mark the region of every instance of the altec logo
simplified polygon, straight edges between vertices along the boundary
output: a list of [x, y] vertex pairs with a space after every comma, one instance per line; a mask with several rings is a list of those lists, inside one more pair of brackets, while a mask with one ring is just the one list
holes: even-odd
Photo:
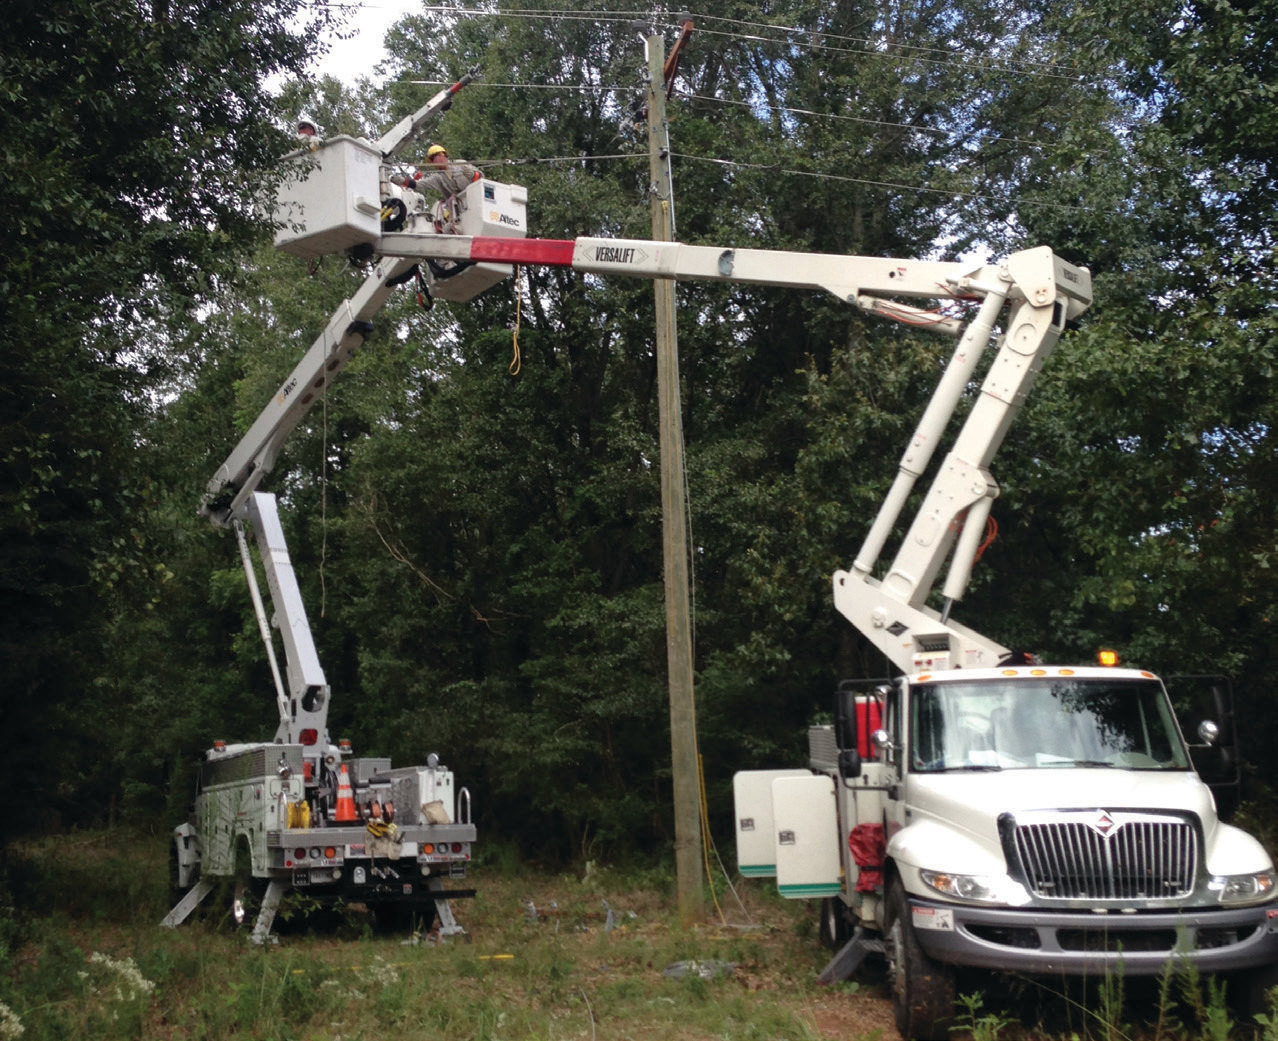
[[295, 377], [286, 385], [282, 388], [277, 397], [277, 403], [282, 405], [287, 397], [296, 389], [298, 381]]

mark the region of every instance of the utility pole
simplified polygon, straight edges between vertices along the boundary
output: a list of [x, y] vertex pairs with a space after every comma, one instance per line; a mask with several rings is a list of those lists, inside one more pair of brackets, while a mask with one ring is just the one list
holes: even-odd
[[[678, 905], [681, 923], [686, 927], [703, 918], [701, 807], [695, 712], [691, 628], [688, 537], [686, 521], [685, 475], [674, 285], [672, 278], [654, 281], [663, 532], [663, 562], [667, 631], [667, 648]], [[674, 240], [674, 217], [666, 102], [667, 73], [662, 36], [646, 36], [648, 69], [646, 97], [650, 162], [652, 239], [659, 241]], [[681, 45], [692, 26], [687, 21]]]

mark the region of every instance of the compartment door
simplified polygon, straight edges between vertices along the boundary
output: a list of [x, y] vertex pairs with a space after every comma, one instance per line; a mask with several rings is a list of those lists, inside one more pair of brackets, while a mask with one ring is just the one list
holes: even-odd
[[733, 780], [735, 830], [738, 868], [743, 877], [772, 877], [776, 875], [775, 830], [773, 824], [773, 805], [772, 784], [775, 779], [786, 777], [811, 777], [809, 770], [791, 768], [737, 772]]
[[836, 895], [842, 891], [841, 848], [833, 777], [822, 774], [801, 777], [779, 777], [772, 782], [777, 884], [782, 897], [803, 899]]

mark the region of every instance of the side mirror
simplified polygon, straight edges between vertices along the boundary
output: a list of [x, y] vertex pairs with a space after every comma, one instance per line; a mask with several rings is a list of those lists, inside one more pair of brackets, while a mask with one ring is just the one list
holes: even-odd
[[862, 771], [862, 765], [860, 756], [856, 748], [840, 750], [838, 757], [838, 769], [840, 776], [843, 780], [853, 779], [860, 776]]
[[836, 692], [835, 717], [835, 735], [837, 748], [856, 752], [858, 745], [856, 691], [851, 689], [841, 689]]
[[891, 737], [887, 730], [881, 728], [874, 731], [871, 736], [871, 741], [876, 748], [881, 751], [891, 749]]
[[1219, 737], [1220, 731], [1216, 723], [1209, 720], [1205, 720], [1200, 723], [1197, 732], [1199, 739], [1208, 747], [1213, 746]]

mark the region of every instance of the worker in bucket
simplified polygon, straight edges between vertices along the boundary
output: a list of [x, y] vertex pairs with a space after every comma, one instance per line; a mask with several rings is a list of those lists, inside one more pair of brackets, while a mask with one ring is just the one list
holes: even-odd
[[432, 144], [427, 153], [427, 162], [430, 170], [416, 185], [419, 191], [436, 191], [446, 198], [462, 191], [469, 183], [482, 177], [478, 169], [471, 164], [463, 161], [451, 162], [446, 149], [441, 144]]
[[303, 148], [309, 148], [312, 152], [319, 147], [319, 139], [318, 126], [311, 117], [303, 113], [299, 115], [296, 127], [296, 132], [299, 143]]
[[436, 230], [442, 232], [455, 232], [455, 219], [457, 211], [456, 197], [473, 181], [482, 179], [482, 174], [472, 164], [462, 161], [451, 161], [444, 146], [432, 143], [427, 153], [428, 173], [420, 173], [405, 181], [404, 186], [412, 188], [422, 193], [437, 192], [443, 199], [435, 205], [434, 215]]

